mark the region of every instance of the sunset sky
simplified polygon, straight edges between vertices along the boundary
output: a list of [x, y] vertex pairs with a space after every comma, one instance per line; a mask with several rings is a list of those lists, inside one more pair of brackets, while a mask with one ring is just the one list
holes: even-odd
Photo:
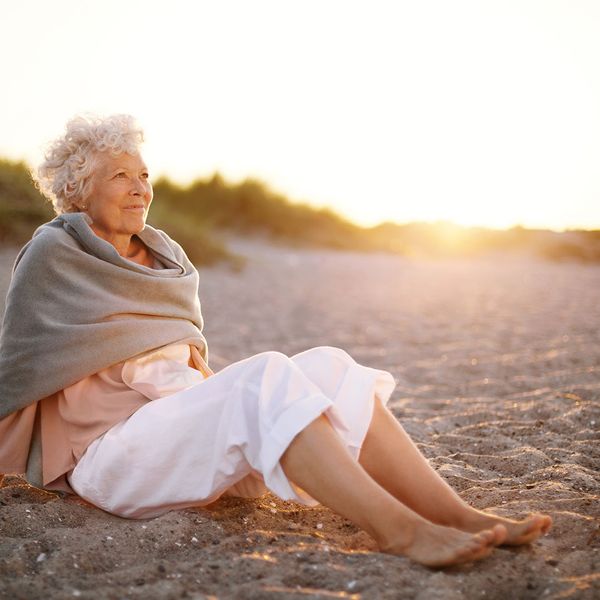
[[0, 50], [2, 58], [2, 91], [0, 95], [0, 156], [38, 162], [45, 143], [61, 133], [67, 119], [79, 112], [134, 114], [146, 131], [145, 158], [154, 177], [164, 173], [182, 184], [217, 171], [231, 181], [255, 176], [292, 199], [330, 207], [359, 223], [450, 220], [460, 224], [497, 227], [600, 228], [600, 3], [595, 0], [515, 0], [313, 1], [51, 0], [0, 0]]

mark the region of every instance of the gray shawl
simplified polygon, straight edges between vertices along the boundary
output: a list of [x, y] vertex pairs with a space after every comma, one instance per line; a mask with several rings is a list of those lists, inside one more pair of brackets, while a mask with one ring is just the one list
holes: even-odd
[[173, 343], [195, 344], [206, 359], [206, 342], [201, 332], [203, 324], [198, 296], [198, 274], [180, 246], [164, 233], [147, 225], [138, 236], [164, 265], [165, 269], [154, 269], [140, 265], [121, 257], [113, 246], [94, 234], [89, 225], [89, 218], [80, 212], [62, 215], [38, 228], [16, 259], [0, 337], [0, 418], [37, 401], [111, 365], [145, 352]]

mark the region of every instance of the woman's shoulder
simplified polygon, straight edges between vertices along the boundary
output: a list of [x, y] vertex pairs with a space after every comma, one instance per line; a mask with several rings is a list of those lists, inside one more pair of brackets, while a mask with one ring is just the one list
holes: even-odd
[[161, 254], [166, 255], [181, 263], [183, 259], [188, 260], [183, 248], [164, 231], [147, 224], [143, 231], [138, 235], [147, 246]]
[[56, 218], [38, 227], [34, 232], [31, 239], [23, 246], [16, 258], [14, 268], [15, 270], [19, 263], [25, 262], [30, 263], [39, 264], [41, 258], [45, 264], [47, 258], [55, 255], [58, 247], [76, 245], [76, 242], [64, 229], [61, 221]]
[[63, 222], [58, 216], [52, 220], [39, 226], [34, 232], [31, 239], [24, 247], [33, 247], [41, 249], [48, 249], [56, 245], [74, 242], [74, 238], [65, 231]]

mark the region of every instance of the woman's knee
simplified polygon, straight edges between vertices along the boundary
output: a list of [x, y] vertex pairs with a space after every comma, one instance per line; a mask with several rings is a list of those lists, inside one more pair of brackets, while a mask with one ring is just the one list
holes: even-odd
[[293, 363], [289, 357], [282, 353], [277, 351], [266, 351], [253, 356], [251, 359], [254, 365], [258, 366], [265, 369], [269, 367], [293, 367]]
[[268, 382], [268, 385], [275, 385], [277, 381], [287, 380], [291, 377], [296, 377], [303, 374], [301, 372], [291, 359], [284, 354], [276, 351], [268, 351], [255, 355], [248, 360], [247, 368], [243, 375], [235, 385], [242, 386], [248, 384], [251, 389], [257, 390], [262, 389], [264, 384]]
[[340, 348], [331, 346], [319, 346], [307, 350], [294, 356], [293, 361], [301, 361], [304, 359], [316, 360], [320, 362], [331, 362], [329, 361], [340, 362], [346, 364], [354, 364], [355, 360], [344, 350]]

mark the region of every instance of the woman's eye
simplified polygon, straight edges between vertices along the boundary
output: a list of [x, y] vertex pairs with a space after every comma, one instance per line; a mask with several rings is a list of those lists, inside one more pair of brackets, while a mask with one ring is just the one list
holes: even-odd
[[115, 178], [122, 178], [126, 176], [126, 173], [124, 172], [120, 172], [115, 175]]
[[143, 179], [147, 179], [149, 178], [149, 174], [146, 172], [145, 172], [141, 174], [141, 176]]

